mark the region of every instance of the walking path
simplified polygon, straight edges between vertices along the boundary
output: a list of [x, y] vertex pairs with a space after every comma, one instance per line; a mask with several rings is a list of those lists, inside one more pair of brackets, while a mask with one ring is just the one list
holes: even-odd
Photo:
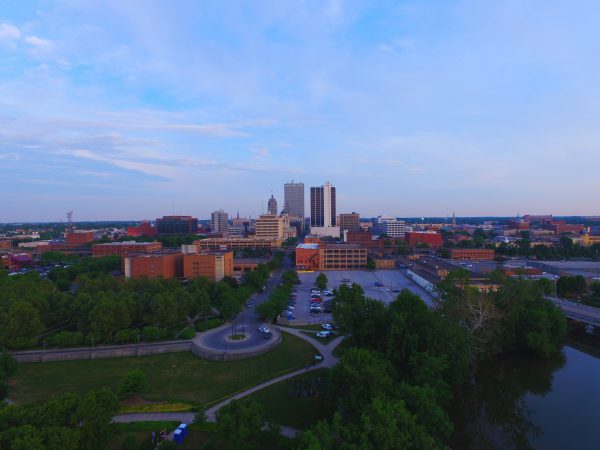
[[[331, 368], [335, 366], [340, 359], [333, 355], [334, 350], [342, 341], [345, 336], [340, 336], [326, 344], [321, 343], [306, 335], [300, 330], [292, 328], [280, 326], [275, 326], [278, 330], [287, 332], [300, 338], [308, 342], [316, 348], [324, 359], [318, 364], [309, 366], [272, 379], [236, 394], [229, 398], [220, 402], [206, 410], [207, 421], [215, 422], [217, 417], [217, 412], [232, 401], [243, 398], [254, 393], [279, 382], [286, 380], [307, 372], [323, 368]], [[122, 423], [148, 421], [180, 421], [184, 423], [192, 423], [196, 413], [135, 413], [133, 414], [124, 414], [116, 416], [113, 420]], [[281, 435], [292, 438], [298, 435], [300, 431], [290, 427], [281, 426]], [[168, 436], [172, 440], [172, 433]]]

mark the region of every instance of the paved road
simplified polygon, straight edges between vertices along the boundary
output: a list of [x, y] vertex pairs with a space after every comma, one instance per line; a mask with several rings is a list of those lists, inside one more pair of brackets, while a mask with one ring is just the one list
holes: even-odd
[[556, 300], [552, 299], [563, 311], [567, 317], [581, 322], [596, 326], [600, 326], [600, 308], [590, 306], [581, 304], [567, 300], [561, 299]]
[[252, 297], [257, 303], [250, 308], [244, 308], [235, 321], [236, 331], [237, 334], [244, 334], [248, 337], [242, 341], [231, 341], [227, 339], [232, 333], [232, 328], [231, 324], [216, 329], [202, 334], [201, 345], [213, 351], [222, 352], [251, 349], [265, 345], [265, 340], [257, 329], [261, 324], [260, 317], [254, 310], [255, 306], [263, 302], [268, 299], [275, 288], [280, 285], [283, 272], [292, 268], [291, 260], [286, 256], [280, 268], [274, 271], [268, 283], [267, 288], [264, 292], [256, 294]]

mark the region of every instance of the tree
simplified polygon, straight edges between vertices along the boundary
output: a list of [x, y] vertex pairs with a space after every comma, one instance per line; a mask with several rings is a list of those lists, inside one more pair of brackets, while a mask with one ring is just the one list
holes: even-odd
[[327, 285], [328, 281], [327, 276], [323, 273], [322, 272], [317, 276], [316, 280], [316, 284], [318, 288], [322, 290], [327, 288]]
[[261, 430], [265, 424], [262, 408], [260, 404], [254, 401], [241, 401], [235, 400], [222, 408], [217, 414], [217, 434], [223, 438], [225, 443], [225, 449], [256, 449], [261, 448], [262, 443], [261, 438]]
[[125, 304], [115, 299], [114, 295], [106, 293], [103, 297], [90, 312], [90, 319], [92, 331], [104, 337], [107, 342], [113, 342], [116, 332], [129, 326], [131, 322], [128, 309]]
[[16, 373], [18, 365], [17, 361], [5, 348], [0, 355], [0, 371], [4, 372], [7, 377], [11, 377]]
[[75, 416], [76, 420], [80, 423], [80, 447], [89, 450], [103, 450], [108, 448], [113, 435], [111, 428], [112, 419], [119, 409], [119, 401], [113, 392], [108, 389], [102, 389], [95, 391], [90, 391], [81, 398]]
[[138, 395], [142, 393], [147, 387], [147, 377], [145, 372], [139, 369], [134, 369], [126, 374], [119, 387], [118, 390], [119, 397], [123, 399], [134, 395]]

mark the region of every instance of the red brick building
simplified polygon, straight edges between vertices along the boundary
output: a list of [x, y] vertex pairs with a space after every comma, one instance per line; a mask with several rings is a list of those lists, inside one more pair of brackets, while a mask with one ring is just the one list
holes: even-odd
[[92, 247], [92, 255], [96, 257], [107, 256], [122, 256], [129, 253], [151, 253], [162, 249], [162, 242], [143, 242], [127, 241], [125, 242], [117, 242], [98, 244], [94, 244]]
[[183, 257], [183, 276], [186, 278], [192, 278], [205, 277], [213, 281], [219, 281], [226, 277], [233, 277], [233, 252], [228, 252], [217, 252], [197, 253], [185, 254]]
[[72, 232], [68, 233], [66, 237], [66, 243], [70, 245], [84, 245], [94, 241], [95, 237], [95, 231], [91, 230], [90, 231], [86, 230], [79, 230]]
[[350, 244], [358, 244], [365, 248], [371, 249], [376, 248], [381, 248], [383, 245], [383, 240], [379, 239], [374, 240], [372, 232], [356, 231], [349, 231], [346, 235], [346, 242]]
[[140, 236], [154, 236], [158, 233], [156, 227], [153, 227], [149, 221], [144, 221], [137, 226], [133, 227], [127, 227], [127, 236], [135, 237]]
[[495, 253], [493, 249], [472, 249], [466, 248], [464, 249], [451, 249], [451, 259], [460, 260], [493, 260], [495, 256]]
[[441, 247], [443, 243], [441, 234], [434, 232], [416, 232], [406, 232], [404, 238], [404, 239], [408, 246], [412, 247], [416, 247], [420, 244], [426, 244], [432, 248], [437, 248]]
[[132, 278], [136, 279], [142, 277], [150, 277], [148, 278], [161, 277], [166, 279], [171, 278], [180, 278], [183, 274], [183, 253], [176, 251], [174, 252], [164, 251], [159, 252], [143, 254], [130, 254], [123, 257], [123, 271], [126, 278]]

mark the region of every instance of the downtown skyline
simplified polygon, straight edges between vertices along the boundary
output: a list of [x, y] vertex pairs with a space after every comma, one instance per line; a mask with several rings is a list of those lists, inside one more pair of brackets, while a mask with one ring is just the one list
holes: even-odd
[[594, 20], [600, 8], [594, 1], [579, 2], [576, 7], [566, 1], [482, 2], [294, 2], [227, 3], [182, 1], [173, 3], [41, 1], [23, 2], [7, 0], [0, 7], [0, 131], [0, 222], [61, 221], [67, 211], [75, 211], [76, 220], [142, 220], [175, 213], [207, 218], [215, 209], [257, 218], [272, 193], [283, 206], [283, 184], [292, 180], [304, 183], [306, 198], [310, 187], [330, 182], [337, 187], [337, 212], [357, 211], [364, 217], [387, 215], [402, 217], [435, 216], [513, 216], [520, 214], [599, 215], [599, 207], [588, 200], [600, 195], [596, 169], [600, 163], [600, 138], [595, 121], [600, 111], [597, 57], [600, 35]]

